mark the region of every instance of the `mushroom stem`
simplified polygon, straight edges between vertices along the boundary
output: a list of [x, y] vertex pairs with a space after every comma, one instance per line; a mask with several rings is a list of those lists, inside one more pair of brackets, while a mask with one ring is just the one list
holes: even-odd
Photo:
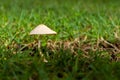
[[39, 39], [41, 39], [41, 37], [39, 34], [38, 38], [38, 51], [41, 53], [42, 53], [41, 48], [41, 40], [40, 41]]
[[38, 40], [38, 50], [40, 50], [41, 46], [41, 42], [42, 41]]
[[42, 41], [38, 40], [38, 50], [41, 57], [45, 56], [42, 54], [41, 47], [41, 42]]
[[[41, 59], [42, 57], [44, 62], [49, 62], [45, 59], [44, 55], [41, 50], [41, 40], [38, 40], [38, 50], [41, 57]], [[38, 37], [41, 38], [41, 36]]]

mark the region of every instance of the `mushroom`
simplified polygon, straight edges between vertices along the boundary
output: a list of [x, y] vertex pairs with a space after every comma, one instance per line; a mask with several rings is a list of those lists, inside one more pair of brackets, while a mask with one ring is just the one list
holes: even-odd
[[[57, 33], [49, 28], [45, 25], [43, 24], [41, 24], [39, 25], [30, 32], [30, 35], [39, 35], [39, 37], [43, 35], [48, 35], [57, 34]], [[41, 43], [39, 39], [38, 41], [38, 49], [40, 53], [41, 56], [43, 56], [43, 55], [40, 48], [41, 47]], [[48, 61], [43, 60], [46, 62]]]

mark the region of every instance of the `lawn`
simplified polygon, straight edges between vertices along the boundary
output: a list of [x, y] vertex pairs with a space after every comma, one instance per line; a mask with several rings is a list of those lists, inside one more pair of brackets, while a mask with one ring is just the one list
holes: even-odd
[[[120, 80], [120, 22], [120, 5], [119, 7], [120, 1], [118, 0], [61, 0], [43, 0], [45, 1], [39, 0], [0, 0], [0, 80]], [[50, 28], [57, 32], [57, 35], [46, 35], [42, 36], [42, 40], [38, 35], [30, 36], [30, 31], [34, 29], [38, 24], [45, 24]], [[42, 43], [41, 50], [44, 55], [44, 57], [41, 56], [37, 47], [37, 40], [40, 39]], [[49, 62], [44, 62], [43, 59], [45, 59]]]

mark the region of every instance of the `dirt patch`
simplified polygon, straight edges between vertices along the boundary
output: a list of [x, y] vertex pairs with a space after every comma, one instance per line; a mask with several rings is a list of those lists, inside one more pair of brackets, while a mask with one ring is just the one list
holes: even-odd
[[[100, 51], [104, 51], [108, 53], [109, 53], [109, 54], [111, 57], [111, 59], [117, 61], [115, 60], [119, 60], [119, 56], [116, 55], [119, 55], [120, 51], [120, 42], [118, 41], [117, 41], [113, 43], [110, 42], [101, 37], [101, 38], [98, 39], [94, 44], [89, 42], [86, 42], [87, 37], [85, 36], [83, 37], [81, 39], [81, 37], [71, 40], [66, 40], [56, 41], [48, 40], [46, 45], [43, 49], [41, 46], [42, 50], [42, 51], [46, 51], [45, 50], [49, 52], [50, 50], [50, 52], [54, 52], [62, 50], [64, 51], [69, 50], [69, 52], [73, 54], [74, 55], [78, 55], [78, 54], [80, 50], [83, 54], [84, 52], [83, 56], [88, 58], [89, 57], [88, 54], [91, 50], [93, 52]], [[39, 50], [38, 49], [38, 42], [36, 41], [33, 42], [28, 44], [22, 44], [24, 45], [17, 44], [14, 42], [11, 44], [13, 45], [7, 46], [7, 49], [9, 49], [13, 51], [13, 54], [15, 54], [19, 51], [20, 52], [21, 50], [21, 52], [26, 50], [30, 50], [28, 49], [32, 50], [32, 54], [31, 52], [30, 54], [34, 55], [35, 51]]]

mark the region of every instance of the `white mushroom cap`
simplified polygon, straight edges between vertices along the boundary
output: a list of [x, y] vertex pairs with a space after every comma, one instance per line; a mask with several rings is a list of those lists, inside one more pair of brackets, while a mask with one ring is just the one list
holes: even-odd
[[30, 32], [30, 35], [35, 35], [36, 34], [40, 35], [49, 34], [57, 34], [57, 33], [46, 26], [47, 25], [42, 24], [40, 25], [39, 25]]

